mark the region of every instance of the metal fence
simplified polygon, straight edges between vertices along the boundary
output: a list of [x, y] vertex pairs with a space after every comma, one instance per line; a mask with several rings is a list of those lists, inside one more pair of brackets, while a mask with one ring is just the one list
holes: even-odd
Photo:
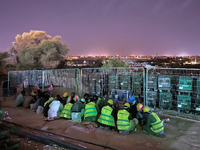
[[29, 92], [30, 92], [35, 85], [38, 85], [40, 89], [42, 89], [43, 92], [45, 88], [49, 88], [50, 84], [52, 84], [54, 88], [54, 91], [56, 91], [56, 94], [62, 94], [67, 91], [69, 92], [73, 91], [79, 94], [81, 93], [80, 86], [80, 70], [78, 69], [56, 69], [52, 70], [35, 70], [15, 71], [9, 71], [8, 75], [8, 79], [13, 85], [20, 84]]
[[106, 95], [113, 95], [113, 92], [115, 92], [115, 97], [120, 96], [123, 92], [124, 94], [128, 93], [128, 96], [131, 95], [135, 96], [137, 100], [143, 101], [144, 99], [144, 93], [145, 95], [144, 88], [144, 68], [126, 68], [122, 67], [124, 68], [89, 68], [81, 69], [81, 73], [82, 93], [87, 93], [94, 94], [102, 97]]
[[171, 109], [184, 112], [190, 112], [197, 113], [197, 115], [200, 111], [200, 69], [187, 69], [172, 68], [174, 69], [168, 68], [158, 68], [154, 69], [147, 69], [146, 72], [146, 105], [153, 107], [159, 107], [163, 109]]
[[95, 68], [73, 69], [38, 70], [16, 71], [10, 71], [8, 75], [8, 79], [11, 84], [21, 84], [25, 87], [31, 89], [35, 84], [39, 85], [43, 89], [51, 83], [53, 84], [54, 88], [54, 94], [62, 94], [67, 91], [68, 92], [75, 91], [80, 97], [87, 93], [95, 95], [102, 97], [106, 95], [110, 95], [112, 99], [123, 100], [130, 96], [134, 96], [138, 101], [143, 103], [148, 106], [153, 107], [159, 107], [163, 109], [175, 110], [180, 111], [187, 112], [192, 112], [200, 115], [200, 69], [189, 69], [183, 68], [179, 69], [175, 68], [158, 68], [154, 69], [146, 68], [140, 68], [136, 67], [130, 68]]

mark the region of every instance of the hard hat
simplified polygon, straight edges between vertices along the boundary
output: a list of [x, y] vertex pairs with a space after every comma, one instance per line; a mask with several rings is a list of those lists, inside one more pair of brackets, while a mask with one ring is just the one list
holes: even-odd
[[63, 95], [63, 97], [67, 97], [68, 95], [68, 93], [66, 91]]
[[137, 107], [137, 111], [138, 111], [144, 106], [140, 103], [138, 103], [136, 107]]
[[124, 107], [126, 107], [130, 108], [130, 104], [128, 103], [126, 103], [125, 102]]
[[31, 95], [34, 96], [35, 96], [35, 93], [32, 92]]
[[145, 106], [143, 110], [143, 112], [149, 112], [150, 110], [150, 108], [146, 106]]
[[113, 101], [114, 100], [110, 99], [108, 101], [109, 104], [113, 105]]
[[135, 101], [135, 99], [132, 95], [128, 100], [129, 103], [133, 103], [131, 102]]
[[83, 98], [82, 97], [81, 102], [84, 102], [85, 104], [85, 99]]

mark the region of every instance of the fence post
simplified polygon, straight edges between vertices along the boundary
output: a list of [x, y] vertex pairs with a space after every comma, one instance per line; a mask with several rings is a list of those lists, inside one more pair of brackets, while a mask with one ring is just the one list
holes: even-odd
[[148, 92], [147, 94], [148, 86], [148, 68], [145, 68], [146, 76], [146, 78], [144, 82], [145, 84], [145, 98], [144, 105], [147, 105], [147, 98]]
[[44, 70], [42, 70], [42, 92], [44, 92]]
[[8, 83], [7, 84], [8, 96], [10, 95], [9, 86], [9, 71], [8, 74]]

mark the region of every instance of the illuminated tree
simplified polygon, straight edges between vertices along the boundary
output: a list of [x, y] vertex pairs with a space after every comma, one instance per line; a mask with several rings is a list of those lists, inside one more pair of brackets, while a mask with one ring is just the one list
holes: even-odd
[[46, 34], [45, 31], [31, 31], [28, 33], [24, 33], [21, 35], [17, 35], [16, 37], [16, 41], [12, 43], [14, 48], [17, 52], [17, 54], [19, 62], [19, 67], [22, 68], [28, 69], [28, 68], [32, 69], [33, 68], [55, 68], [59, 63], [59, 62], [63, 60], [63, 56], [66, 56], [69, 51], [69, 49], [65, 43], [64, 45], [61, 41], [61, 37], [60, 36], [56, 36], [52, 38], [51, 36]]
[[107, 60], [103, 60], [102, 63], [103, 64], [102, 68], [118, 67], [128, 67], [129, 66], [128, 63], [125, 62], [125, 63], [118, 59], [114, 59], [110, 58]]

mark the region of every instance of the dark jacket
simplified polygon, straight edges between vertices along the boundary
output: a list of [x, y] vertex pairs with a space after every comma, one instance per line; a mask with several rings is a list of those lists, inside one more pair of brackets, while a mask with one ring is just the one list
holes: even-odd
[[82, 109], [86, 107], [85, 106], [82, 102], [78, 101], [80, 102], [76, 102], [72, 107], [72, 112], [81, 112]]

